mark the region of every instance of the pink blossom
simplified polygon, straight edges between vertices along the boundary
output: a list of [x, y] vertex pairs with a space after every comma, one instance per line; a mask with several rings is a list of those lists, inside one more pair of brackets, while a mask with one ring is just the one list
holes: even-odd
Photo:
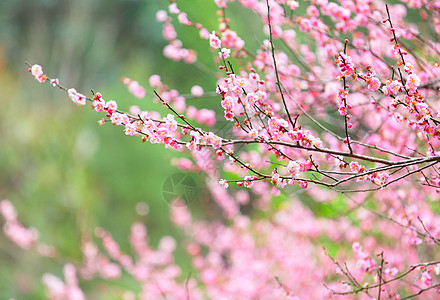
[[220, 49], [221, 47], [221, 42], [219, 38], [217, 36], [214, 30], [209, 36], [210, 42], [210, 46], [215, 49]]
[[224, 109], [228, 111], [230, 111], [234, 109], [234, 102], [232, 97], [228, 96], [226, 97], [225, 98], [225, 99], [221, 101], [221, 104]]
[[168, 17], [167, 12], [164, 10], [158, 10], [156, 13], [156, 21], [160, 23], [162, 23], [166, 21], [167, 21]]
[[220, 52], [219, 53], [219, 57], [223, 59], [227, 59], [230, 56], [231, 50], [227, 48], [222, 48]]
[[115, 112], [115, 114], [114, 112], [110, 118], [112, 123], [116, 125], [121, 125], [123, 122], [122, 114]]
[[105, 108], [108, 112], [108, 113], [112, 114], [113, 113], [117, 110], [117, 103], [115, 101], [111, 100], [106, 103]]
[[85, 105], [86, 103], [86, 96], [79, 93], [73, 88], [72, 88], [67, 91], [69, 96], [73, 102], [81, 105]]
[[59, 79], [57, 78], [53, 78], [55, 79], [50, 79], [50, 84], [51, 82], [52, 86], [57, 87], [55, 86], [59, 85]]
[[105, 102], [104, 101], [100, 101], [96, 100], [94, 102], [93, 100], [92, 107], [93, 107], [95, 111], [99, 112], [104, 110], [105, 106]]
[[311, 24], [310, 20], [306, 18], [302, 18], [299, 25], [299, 29], [304, 32], [306, 32], [310, 31], [312, 25]]
[[33, 76], [37, 79], [42, 75], [43, 75], [43, 71], [41, 66], [36, 64], [31, 67], [31, 72]]
[[215, 0], [216, 5], [220, 8], [227, 8], [227, 5], [226, 0]]
[[191, 94], [195, 97], [202, 97], [204, 93], [204, 92], [203, 88], [197, 85], [193, 85], [195, 86], [192, 86], [191, 90]]
[[292, 178], [297, 175], [300, 171], [300, 165], [295, 161], [290, 161], [287, 167], [287, 169], [289, 173], [292, 177]]
[[424, 271], [421, 276], [421, 279], [420, 279], [422, 283], [425, 287], [427, 287], [431, 286], [432, 282], [432, 278], [429, 272], [428, 271]]
[[162, 33], [164, 38], [168, 40], [172, 40], [176, 39], [177, 35], [177, 34], [175, 31], [174, 26], [170, 23], [165, 23], [163, 27], [163, 31]]
[[149, 83], [151, 87], [159, 88], [162, 85], [160, 76], [158, 75], [152, 75], [149, 79]]
[[177, 4], [176, 3], [172, 3], [168, 6], [170, 13], [175, 14], [179, 14], [180, 12], [181, 11], [177, 8]]
[[304, 189], [308, 187], [308, 182], [303, 180], [298, 180], [298, 183], [300, 187]]
[[20, 247], [24, 249], [28, 249], [32, 247], [36, 243], [38, 239], [38, 233], [35, 229], [29, 228], [24, 227], [17, 219], [17, 214], [13, 205], [9, 200], [2, 200], [0, 203], [0, 212], [3, 216], [6, 221], [3, 226], [3, 230], [6, 236], [16, 244]]
[[299, 7], [299, 3], [297, 1], [291, 0], [287, 0], [287, 4], [291, 10], [295, 10]]
[[186, 13], [182, 13], [182, 12], [178, 14], [178, 19], [180, 23], [184, 24], [189, 26], [193, 24], [188, 20], [187, 15]]
[[371, 78], [369, 83], [368, 85], [368, 89], [373, 90], [371, 91], [375, 91], [379, 89], [380, 87], [380, 82], [378, 78], [374, 77], [372, 78]]
[[311, 16], [312, 17], [318, 17], [319, 15], [319, 10], [315, 7], [317, 6], [312, 5], [307, 8], [307, 14]]
[[346, 116], [347, 114], [347, 108], [344, 106], [340, 106], [338, 110], [340, 115], [342, 116]]
[[76, 271], [75, 267], [71, 264], [65, 264], [64, 271], [65, 283], [57, 277], [51, 274], [47, 273], [43, 275], [43, 282], [47, 289], [49, 294], [50, 299], [61, 300], [61, 299], [70, 300], [84, 300], [86, 299], [81, 289], [79, 288], [78, 283], [76, 276]]
[[221, 40], [221, 45], [223, 45], [227, 48], [231, 48], [237, 50], [241, 50], [244, 46], [244, 41], [238, 36], [236, 32], [229, 29], [228, 29], [223, 32], [223, 34]]
[[420, 84], [421, 81], [419, 77], [415, 74], [409, 74], [406, 83], [406, 88], [412, 92], [414, 93], [417, 89], [417, 88]]
[[197, 116], [196, 114], [196, 119], [198, 123], [204, 124], [208, 126], [212, 126], [216, 124], [215, 110], [205, 109], [201, 109], [202, 110], [199, 110]]
[[128, 135], [132, 136], [133, 135], [136, 133], [136, 126], [133, 124], [126, 124], [125, 127], [125, 134]]
[[204, 39], [209, 39], [209, 37], [210, 35], [208, 30], [204, 28], [201, 28], [200, 31], [200, 37]]
[[128, 88], [130, 92], [131, 93], [136, 97], [140, 99], [144, 98], [146, 93], [144, 88], [136, 81], [134, 81], [126, 77], [124, 77], [123, 80], [124, 83]]

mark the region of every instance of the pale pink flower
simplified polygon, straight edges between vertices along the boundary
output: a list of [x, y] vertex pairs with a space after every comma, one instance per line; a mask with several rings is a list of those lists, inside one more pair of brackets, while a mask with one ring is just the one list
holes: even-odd
[[174, 26], [170, 23], [165, 23], [163, 26], [163, 30], [162, 34], [165, 39], [168, 40], [172, 40], [176, 39], [177, 35], [176, 30], [175, 32]]
[[81, 105], [85, 105], [86, 103], [86, 96], [82, 94], [77, 92], [74, 88], [71, 88], [67, 91], [69, 96], [73, 102]]
[[421, 279], [420, 279], [423, 284], [427, 287], [431, 286], [432, 282], [432, 278], [429, 272], [428, 271], [424, 271], [421, 276]]
[[55, 79], [51, 79], [50, 82], [52, 85], [52, 86], [57, 87], [55, 86], [59, 85], [59, 79], [57, 78], [53, 78]]
[[290, 161], [287, 167], [287, 169], [289, 173], [292, 177], [292, 178], [297, 175], [300, 171], [300, 165], [295, 161]]
[[417, 89], [421, 82], [420, 78], [415, 74], [414, 73], [409, 75], [408, 74], [407, 82], [406, 80], [406, 85], [405, 85], [407, 89], [414, 93]]
[[93, 107], [95, 111], [99, 112], [104, 110], [105, 106], [105, 102], [103, 101], [95, 100], [94, 102], [93, 100], [92, 107]]
[[162, 23], [166, 21], [167, 21], [168, 17], [167, 12], [164, 10], [159, 10], [158, 12], [157, 10], [156, 17], [156, 21], [160, 23]]
[[188, 20], [187, 15], [186, 13], [182, 13], [182, 12], [178, 14], [178, 19], [181, 24], [187, 25], [189, 26], [193, 24]]
[[221, 188], [227, 189], [229, 186], [229, 184], [228, 184], [226, 179], [220, 179], [219, 184], [223, 187]]
[[114, 112], [110, 118], [111, 122], [116, 125], [121, 125], [123, 122], [122, 114], [115, 112], [115, 114]]
[[371, 91], [375, 91], [379, 89], [381, 84], [380, 83], [379, 79], [375, 77], [373, 77], [372, 79], [371, 77], [370, 83], [368, 85], [368, 89], [373, 90]]
[[226, 0], [215, 0], [215, 4], [220, 8], [227, 8], [227, 5]]
[[198, 85], [193, 85], [195, 86], [192, 86], [191, 90], [191, 94], [195, 97], [202, 97], [204, 93], [204, 92], [203, 88]]
[[105, 109], [107, 109], [108, 113], [112, 114], [113, 113], [117, 110], [117, 103], [115, 101], [111, 100], [107, 102], [105, 106]]
[[133, 136], [136, 132], [136, 128], [135, 124], [126, 124], [125, 127], [125, 134], [128, 135]]
[[128, 87], [130, 92], [136, 97], [140, 99], [144, 98], [146, 93], [144, 88], [143, 87], [139, 85], [137, 81], [132, 81], [130, 85]]
[[203, 27], [200, 31], [200, 37], [204, 39], [209, 39], [209, 37], [210, 35], [208, 30], [204, 28]]
[[319, 15], [319, 10], [315, 7], [317, 6], [311, 5], [307, 8], [307, 14], [311, 16], [312, 17], [318, 17]]
[[225, 59], [226, 59], [230, 56], [231, 50], [227, 48], [222, 48], [220, 52], [219, 50], [219, 54], [218, 52], [220, 58]]
[[344, 106], [340, 106], [338, 110], [338, 112], [339, 112], [341, 116], [346, 116], [347, 114], [347, 108]]
[[229, 111], [233, 110], [235, 105], [232, 97], [228, 96], [227, 96], [221, 101], [221, 105], [225, 110]]
[[221, 42], [219, 38], [217, 36], [214, 30], [209, 36], [210, 40], [210, 46], [215, 49], [220, 49], [221, 47]]
[[168, 6], [170, 13], [175, 14], [179, 14], [180, 12], [181, 11], [177, 8], [177, 4], [175, 3], [173, 3]]
[[42, 75], [43, 75], [43, 71], [41, 66], [36, 64], [34, 64], [31, 68], [31, 72], [33, 76], [37, 79]]
[[292, 0], [288, 0], [287, 3], [287, 4], [291, 10], [295, 10], [299, 7], [299, 3], [296, 1]]
[[17, 217], [17, 214], [15, 209], [11, 202], [8, 200], [4, 200], [0, 201], [0, 214], [1, 212], [6, 221], [11, 222], [11, 221], [15, 221]]
[[300, 187], [304, 189], [308, 187], [308, 182], [303, 180], [298, 180], [298, 183]]
[[151, 87], [158, 88], [162, 86], [161, 79], [162, 78], [158, 75], [152, 75], [149, 79], [149, 83]]

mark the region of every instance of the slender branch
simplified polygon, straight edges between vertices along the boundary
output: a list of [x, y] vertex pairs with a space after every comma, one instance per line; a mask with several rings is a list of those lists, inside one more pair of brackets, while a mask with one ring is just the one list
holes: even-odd
[[268, 23], [270, 39], [271, 49], [274, 67], [274, 69], [276, 77], [276, 84], [278, 87], [282, 100], [284, 107], [285, 110], [291, 125], [293, 129], [294, 127], [294, 122], [293, 122], [285, 100], [283, 91], [282, 90], [278, 72], [276, 60], [275, 55], [275, 48], [273, 43], [272, 30], [270, 18], [270, 9], [269, 0], [266, 0], [267, 8], [268, 16], [267, 14], [268, 19]]

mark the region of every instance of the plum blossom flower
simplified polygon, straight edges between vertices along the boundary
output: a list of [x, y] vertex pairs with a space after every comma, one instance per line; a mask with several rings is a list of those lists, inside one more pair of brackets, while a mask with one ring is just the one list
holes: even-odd
[[371, 78], [368, 85], [368, 89], [374, 91], [378, 90], [380, 87], [380, 82], [378, 78], [376, 77], [372, 77], [374, 78]]
[[156, 21], [160, 23], [161, 23], [165, 22], [168, 18], [167, 12], [164, 10], [159, 10], [158, 12], [157, 10], [156, 17]]
[[217, 36], [214, 30], [209, 36], [210, 42], [210, 46], [215, 49], [220, 49], [221, 47], [221, 42], [219, 38]]
[[45, 74], [44, 76], [42, 68], [40, 65], [34, 64], [29, 70], [35, 78], [37, 80], [41, 83], [42, 83], [48, 80], [48, 78]]
[[273, 170], [271, 180], [274, 185], [278, 185], [279, 184], [281, 179], [279, 174], [278, 173], [276, 169], [274, 169], [274, 172]]
[[171, 41], [177, 38], [177, 34], [175, 30], [173, 25], [172, 24], [167, 22], [163, 25], [163, 29], [162, 34], [165, 39]]
[[230, 48], [237, 50], [239, 50], [243, 48], [245, 43], [237, 34], [236, 32], [229, 29], [228, 29], [223, 33], [222, 37], [221, 42], [225, 47]]
[[395, 95], [400, 91], [402, 87], [401, 83], [396, 80], [392, 81], [389, 79], [388, 79], [385, 86], [382, 87], [382, 92], [383, 92], [385, 96], [394, 95]]
[[224, 98], [225, 99], [221, 101], [221, 105], [225, 110], [230, 111], [234, 109], [234, 105], [235, 105], [232, 97], [228, 96]]
[[140, 85], [139, 84], [138, 82], [126, 77], [122, 77], [122, 82], [126, 85], [130, 92], [131, 93], [136, 97], [140, 99], [144, 98], [146, 93], [145, 89]]
[[252, 187], [254, 184], [254, 180], [258, 178], [255, 176], [245, 176], [243, 179], [243, 186], [248, 188], [252, 188]]
[[187, 14], [182, 12], [178, 14], [178, 19], [181, 24], [188, 25], [188, 26], [192, 25], [192, 22], [188, 20], [187, 15]]
[[50, 84], [51, 82], [52, 86], [57, 87], [55, 86], [59, 85], [59, 79], [57, 78], [53, 78], [55, 79], [50, 79]]
[[198, 85], [194, 85], [191, 89], [191, 94], [195, 97], [202, 97], [204, 93], [204, 92], [203, 88]]
[[3, 216], [6, 221], [3, 226], [3, 230], [6, 236], [18, 246], [24, 249], [28, 249], [32, 247], [36, 243], [38, 239], [38, 230], [31, 228], [27, 228], [22, 225], [17, 218], [17, 214], [15, 209], [12, 203], [8, 200], [0, 200], [0, 212]]
[[125, 134], [128, 135], [133, 136], [136, 132], [136, 128], [135, 124], [126, 124], [125, 127]]
[[422, 274], [420, 279], [421, 281], [426, 287], [431, 286], [432, 282], [432, 278], [429, 272], [428, 271], [424, 271]]
[[300, 165], [295, 161], [290, 161], [287, 167], [287, 169], [289, 173], [292, 177], [296, 176], [300, 171]]
[[86, 103], [86, 96], [82, 94], [77, 92], [74, 88], [71, 88], [67, 91], [69, 96], [73, 102], [81, 105], [85, 105]]
[[298, 180], [298, 183], [301, 188], [306, 189], [308, 186], [308, 182], [303, 180]]
[[181, 11], [177, 8], [177, 4], [175, 3], [173, 3], [168, 6], [170, 13], [175, 14], [179, 14], [180, 12]]
[[215, 0], [216, 5], [220, 8], [227, 8], [226, 0]]
[[229, 184], [228, 184], [226, 179], [221, 179], [220, 178], [219, 183], [224, 189], [227, 189], [229, 186]]
[[115, 114], [114, 112], [110, 118], [111, 122], [116, 125], [121, 125], [123, 122], [122, 114], [120, 113], [115, 112]]
[[339, 107], [338, 111], [341, 116], [346, 116], [347, 114], [347, 108], [343, 105]]
[[410, 74], [407, 79], [405, 87], [409, 90], [414, 93], [417, 89], [421, 82], [420, 78], [415, 74]]
[[34, 77], [37, 78], [42, 75], [43, 75], [43, 71], [41, 66], [36, 64], [34, 64], [31, 68], [31, 72]]
[[227, 48], [222, 48], [220, 52], [219, 50], [219, 54], [218, 52], [220, 58], [225, 59], [226, 59], [230, 56], [231, 50]]
[[108, 112], [108, 113], [112, 114], [113, 113], [117, 110], [117, 103], [115, 101], [111, 100], [106, 103], [105, 108]]
[[151, 87], [158, 88], [162, 85], [161, 81], [161, 77], [158, 75], [152, 75], [149, 79], [149, 83]]
[[289, 7], [292, 10], [296, 10], [299, 6], [299, 2], [292, 0], [288, 0], [286, 3]]
[[103, 111], [105, 107], [105, 103], [104, 101], [96, 100], [94, 102], [93, 100], [92, 106], [94, 110], [98, 112]]

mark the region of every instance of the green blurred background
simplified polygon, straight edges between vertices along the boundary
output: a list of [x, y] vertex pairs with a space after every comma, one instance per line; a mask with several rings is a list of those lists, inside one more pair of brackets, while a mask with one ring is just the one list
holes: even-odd
[[[101, 127], [97, 122], [102, 116], [89, 108], [74, 106], [65, 93], [47, 84], [40, 84], [28, 72], [25, 63], [42, 65], [44, 71], [50, 78], [58, 77], [61, 84], [90, 96], [90, 90], [100, 91], [106, 100], [115, 99], [124, 111], [132, 105], [138, 105], [143, 109], [162, 109], [148, 96], [142, 101], [130, 95], [119, 79], [123, 76], [128, 76], [148, 88], [148, 78], [153, 74], [159, 74], [167, 85], [187, 94], [193, 84], [201, 85], [207, 92], [215, 89], [214, 66], [206, 41], [200, 41], [196, 29], [183, 27], [173, 20], [184, 47], [193, 48], [199, 53], [200, 62], [193, 65], [169, 61], [162, 56], [162, 49], [166, 43], [162, 37], [162, 26], [154, 20], [157, 9], [167, 9], [168, 0], [2, 0], [0, 7], [0, 199], [9, 199], [15, 206], [23, 225], [37, 228], [42, 242], [53, 246], [60, 252], [56, 260], [47, 259], [29, 251], [23, 251], [0, 233], [0, 299], [46, 299], [40, 276], [47, 271], [62, 277], [62, 266], [68, 261], [80, 262], [81, 258], [80, 243], [81, 232], [93, 235], [93, 228], [100, 226], [111, 232], [124, 251], [129, 252], [128, 234], [132, 221], [139, 220], [147, 224], [153, 245], [164, 235], [171, 235], [179, 239], [179, 231], [172, 227], [168, 221], [169, 206], [162, 198], [162, 185], [166, 178], [177, 171], [169, 161], [177, 154], [172, 151], [164, 151], [164, 147], [143, 144], [136, 138], [125, 136], [122, 130], [107, 124]], [[193, 0], [177, 2], [183, 10], [187, 9], [189, 17], [211, 30], [216, 29], [216, 8], [213, 1]], [[119, 299], [117, 293], [106, 291], [99, 280], [80, 284], [92, 299]], [[215, 98], [191, 100], [196, 107], [216, 107]], [[135, 207], [138, 202], [147, 202], [150, 212], [147, 216], [136, 215]], [[115, 284], [115, 289], [122, 284], [136, 291], [139, 287], [133, 282], [127, 279]], [[183, 266], [187, 265], [186, 258], [181, 250], [177, 258]], [[247, 28], [237, 23], [237, 30]], [[190, 209], [197, 210], [197, 203]]]

